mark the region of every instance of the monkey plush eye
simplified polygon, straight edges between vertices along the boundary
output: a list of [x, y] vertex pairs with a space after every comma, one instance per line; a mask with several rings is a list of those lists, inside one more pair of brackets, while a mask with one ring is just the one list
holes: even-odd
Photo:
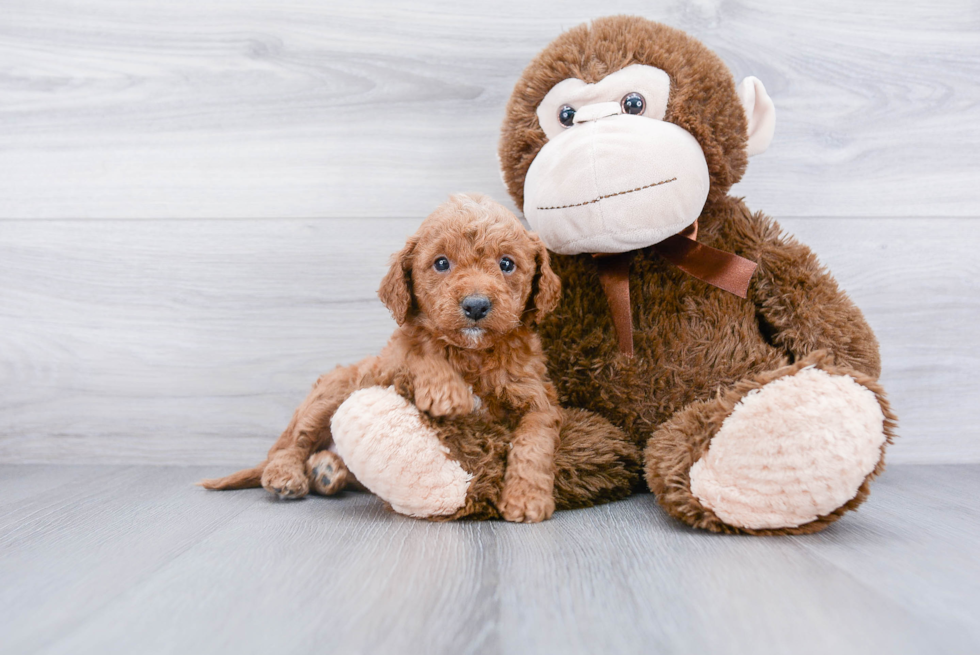
[[447, 272], [450, 268], [450, 261], [444, 256], [438, 256], [434, 262], [433, 267], [437, 272]]
[[515, 262], [509, 257], [502, 257], [499, 263], [500, 268], [504, 274], [508, 274], [513, 273], [516, 268]]
[[576, 111], [575, 109], [568, 105], [564, 105], [559, 109], [558, 116], [559, 122], [565, 127], [571, 127], [574, 122], [574, 118]]
[[622, 109], [625, 114], [638, 115], [642, 114], [646, 107], [646, 105], [644, 97], [638, 93], [634, 92], [626, 95], [621, 102]]

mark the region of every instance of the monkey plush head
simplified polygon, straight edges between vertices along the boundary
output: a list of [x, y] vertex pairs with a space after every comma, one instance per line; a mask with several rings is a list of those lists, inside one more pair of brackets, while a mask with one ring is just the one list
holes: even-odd
[[772, 137], [776, 112], [760, 81], [749, 77], [737, 88], [724, 63], [701, 43], [677, 30], [642, 18], [619, 16], [599, 19], [566, 32], [553, 41], [525, 70], [508, 104], [499, 153], [504, 180], [514, 200], [550, 250], [561, 254], [622, 253], [654, 245], [694, 224], [707, 201], [723, 197], [745, 170], [747, 156], [764, 151]]

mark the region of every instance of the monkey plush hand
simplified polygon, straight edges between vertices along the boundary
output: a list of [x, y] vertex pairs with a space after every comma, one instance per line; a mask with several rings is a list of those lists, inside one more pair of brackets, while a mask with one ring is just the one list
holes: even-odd
[[557, 309], [540, 324], [550, 372], [564, 406], [583, 408], [610, 420], [643, 448], [647, 484], [668, 513], [693, 526], [721, 532], [800, 533], [819, 530], [865, 500], [871, 479], [881, 471], [895, 422], [877, 380], [880, 370], [877, 341], [861, 313], [804, 245], [783, 234], [776, 222], [727, 194], [746, 169], [747, 157], [764, 151], [773, 137], [775, 110], [761, 82], [749, 77], [738, 86], [718, 56], [681, 31], [643, 19], [623, 16], [596, 20], [560, 35], [525, 70], [508, 104], [499, 152], [503, 177], [517, 205], [551, 251], [564, 293]]

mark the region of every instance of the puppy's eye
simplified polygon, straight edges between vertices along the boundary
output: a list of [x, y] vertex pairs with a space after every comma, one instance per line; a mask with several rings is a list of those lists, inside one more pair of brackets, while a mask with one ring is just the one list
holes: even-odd
[[447, 272], [450, 268], [451, 265], [449, 260], [445, 256], [437, 257], [433, 264], [433, 268], [438, 272]]
[[513, 273], [516, 268], [515, 262], [509, 257], [502, 257], [499, 263], [500, 269], [506, 274]]
[[645, 109], [645, 99], [640, 93], [633, 92], [626, 95], [621, 101], [621, 106], [624, 113], [634, 115], [641, 115]]
[[574, 122], [574, 118], [576, 111], [575, 109], [568, 105], [564, 105], [559, 109], [558, 116], [559, 122], [565, 127], [571, 127]]

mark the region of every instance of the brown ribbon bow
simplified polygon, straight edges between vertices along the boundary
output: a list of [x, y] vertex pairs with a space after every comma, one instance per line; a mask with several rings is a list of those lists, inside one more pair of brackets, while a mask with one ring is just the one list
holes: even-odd
[[[745, 298], [750, 280], [757, 267], [756, 263], [734, 254], [697, 243], [698, 225], [696, 221], [685, 230], [654, 245], [656, 252], [679, 269], [711, 285]], [[601, 284], [609, 303], [620, 351], [628, 357], [633, 357], [633, 337], [631, 309], [629, 291], [629, 273], [630, 261], [635, 251], [615, 254], [594, 254]]]

